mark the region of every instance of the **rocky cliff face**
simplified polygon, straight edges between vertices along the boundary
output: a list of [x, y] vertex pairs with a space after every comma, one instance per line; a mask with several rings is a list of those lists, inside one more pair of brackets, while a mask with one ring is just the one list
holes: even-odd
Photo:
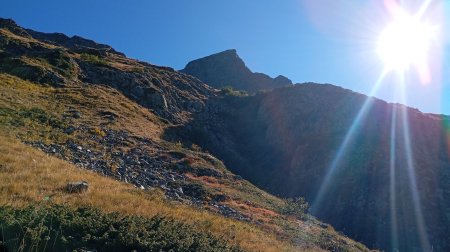
[[275, 78], [273, 78], [261, 73], [254, 73], [247, 67], [242, 59], [238, 55], [236, 51], [232, 49], [189, 62], [181, 72], [183, 72], [194, 76], [213, 87], [218, 88], [223, 88], [229, 86], [237, 90], [243, 90], [252, 93], [262, 90], [269, 90], [280, 87], [292, 85], [292, 81], [281, 75]]
[[[204, 111], [189, 126], [179, 130], [179, 137], [188, 136], [188, 141], [192, 141], [204, 147], [223, 160], [231, 170], [272, 193], [286, 197], [303, 196], [313, 204], [313, 214], [331, 223], [338, 229], [373, 248], [392, 250], [395, 246], [401, 251], [422, 251], [417, 223], [417, 205], [421, 206], [427, 236], [435, 250], [446, 251], [450, 249], [450, 240], [448, 236], [450, 221], [448, 214], [450, 210], [450, 162], [444, 124], [448, 118], [434, 115], [428, 115], [401, 105], [391, 104], [331, 85], [307, 83], [279, 89], [266, 93], [245, 97], [228, 96], [210, 101]], [[325, 179], [345, 137], [366, 99], [372, 99], [373, 106], [362, 119], [354, 132], [354, 137], [345, 148], [346, 152], [334, 170], [330, 180]], [[393, 141], [396, 156], [394, 168], [390, 168], [391, 157], [390, 153], [391, 129], [393, 113], [396, 114], [396, 137]], [[413, 167], [409, 166], [407, 150], [404, 143], [405, 125], [410, 127], [410, 137]], [[391, 229], [396, 222], [398, 240], [394, 242]], [[417, 199], [412, 188], [415, 182], [417, 187], [419, 204], [414, 203]], [[324, 192], [318, 199], [322, 184], [326, 183]], [[407, 123], [402, 122], [403, 113], [407, 113]], [[178, 135], [176, 130], [168, 135]], [[396, 184], [392, 189], [390, 183]], [[412, 171], [415, 177], [411, 180]]]

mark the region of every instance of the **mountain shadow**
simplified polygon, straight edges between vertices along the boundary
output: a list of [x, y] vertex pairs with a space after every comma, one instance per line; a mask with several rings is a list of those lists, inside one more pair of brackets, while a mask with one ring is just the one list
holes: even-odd
[[[166, 137], [199, 145], [223, 160], [229, 169], [268, 191], [283, 197], [304, 196], [312, 205], [312, 213], [358, 241], [362, 241], [370, 247], [391, 251], [422, 251], [432, 246], [434, 251], [450, 251], [450, 239], [448, 235], [450, 229], [450, 161], [445, 124], [449, 122], [448, 117], [426, 114], [402, 105], [392, 104], [328, 84], [305, 83], [244, 97], [240, 96], [226, 95], [209, 100], [203, 111], [190, 123], [166, 131]], [[372, 105], [356, 126], [352, 127], [359, 111], [368, 99]], [[347, 132], [354, 127], [353, 136], [344, 148], [340, 146], [345, 140]], [[329, 169], [342, 148], [344, 154], [335, 167]], [[420, 243], [429, 239], [429, 245]], [[393, 131], [396, 138], [390, 138]], [[423, 226], [417, 219], [423, 220]], [[391, 154], [395, 152], [395, 160]]]

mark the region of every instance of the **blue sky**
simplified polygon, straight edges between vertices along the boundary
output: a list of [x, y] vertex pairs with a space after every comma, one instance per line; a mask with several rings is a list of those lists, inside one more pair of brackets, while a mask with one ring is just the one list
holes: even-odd
[[[380, 1], [344, 0], [229, 0], [225, 1], [213, 0], [135, 0], [131, 1], [109, 0], [80, 0], [74, 1], [40, 0], [1, 0], [0, 5], [0, 17], [12, 18], [21, 26], [45, 32], [60, 32], [70, 35], [78, 35], [111, 45], [128, 56], [160, 65], [170, 66], [180, 70], [188, 61], [224, 50], [234, 48], [252, 70], [275, 76], [281, 73], [296, 82], [307, 82], [330, 83], [367, 94], [383, 69], [383, 65], [376, 52], [376, 41], [387, 19], [387, 15]], [[438, 56], [433, 58], [432, 67], [432, 80], [430, 84], [424, 85], [417, 80], [417, 74], [411, 73], [408, 86], [408, 104], [425, 112], [450, 114], [450, 77], [447, 70], [450, 65], [450, 61], [447, 51], [447, 38], [444, 34], [440, 42]], [[444, 32], [450, 7], [443, 0], [431, 4], [429, 16], [434, 16], [440, 12], [439, 29]], [[393, 102], [393, 91], [397, 78], [388, 75], [379, 93], [374, 96]], [[412, 4], [407, 7], [413, 10], [420, 4], [419, 0], [411, 0]]]

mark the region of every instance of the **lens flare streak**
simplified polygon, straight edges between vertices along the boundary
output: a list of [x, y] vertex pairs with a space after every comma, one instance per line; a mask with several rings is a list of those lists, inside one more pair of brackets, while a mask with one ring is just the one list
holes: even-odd
[[335, 173], [339, 167], [339, 165], [353, 139], [356, 132], [359, 128], [361, 124], [361, 122], [365, 117], [370, 109], [373, 102], [373, 95], [377, 93], [388, 71], [386, 68], [379, 77], [375, 83], [369, 95], [353, 121], [353, 122], [338, 150], [330, 166], [324, 179], [321, 184], [320, 188], [316, 197], [311, 207], [311, 211], [314, 213], [320, 206], [323, 200], [324, 196], [328, 189]]
[[446, 134], [447, 132], [447, 145], [449, 157], [450, 155], [450, 130], [447, 130]]
[[396, 189], [396, 139], [397, 117], [397, 109], [395, 106], [392, 110], [391, 126], [390, 139], [390, 206], [391, 228], [391, 247], [392, 251], [398, 251], [398, 234], [397, 236], [398, 229], [397, 218]]
[[[423, 216], [417, 184], [413, 154], [411, 142], [411, 138], [409, 121], [407, 108], [405, 105], [402, 109], [403, 136], [405, 152], [406, 156], [408, 176], [410, 184], [413, 203], [415, 219], [419, 234], [420, 241], [423, 251], [432, 251], [431, 246], [429, 242], [426, 230], [425, 222]], [[405, 79], [402, 73], [400, 82], [401, 86], [401, 95], [402, 103], [406, 105], [406, 84]]]
[[415, 18], [417, 19], [421, 19], [429, 7], [432, 1], [433, 0], [426, 0], [421, 6], [418, 12], [416, 13]]

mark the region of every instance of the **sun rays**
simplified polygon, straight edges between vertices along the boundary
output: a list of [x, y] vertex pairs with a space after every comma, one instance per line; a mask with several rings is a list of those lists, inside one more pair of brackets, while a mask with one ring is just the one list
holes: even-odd
[[391, 229], [391, 248], [394, 252], [397, 247], [398, 249], [398, 228], [397, 215], [396, 182], [396, 150], [396, 143], [397, 135], [396, 137], [397, 129], [397, 108], [393, 106], [391, 118], [390, 141], [390, 149], [389, 172], [389, 191], [390, 207]]
[[[414, 161], [411, 139], [408, 110], [407, 106], [403, 106], [401, 109], [402, 114], [403, 138], [406, 157], [407, 163], [407, 167], [409, 182], [414, 209], [414, 213], [418, 230], [418, 234], [423, 251], [432, 251], [429, 242], [426, 230], [426, 226], [424, 220], [422, 210], [421, 201], [418, 190], [417, 184], [416, 171]], [[404, 76], [404, 74], [400, 73], [400, 83], [401, 89], [400, 94], [402, 103], [405, 104], [407, 103], [406, 92], [406, 82]]]
[[[319, 212], [335, 178], [337, 173], [342, 167], [343, 160], [349, 153], [349, 147], [354, 143], [355, 137], [372, 108], [373, 99], [388, 74], [397, 74], [399, 78], [397, 84], [393, 89], [394, 95], [403, 104], [407, 104], [407, 81], [405, 77], [407, 71], [410, 71], [410, 66], [414, 66], [423, 83], [430, 81], [429, 75], [428, 58], [430, 44], [435, 37], [436, 27], [421, 21], [432, 1], [428, 0], [423, 3], [415, 14], [410, 15], [395, 1], [385, 0], [387, 10], [394, 18], [381, 34], [377, 49], [380, 57], [384, 64], [384, 68], [373, 86], [369, 96], [360, 108], [329, 166], [323, 178], [322, 183], [311, 206], [312, 213]], [[389, 193], [391, 240], [391, 247], [392, 251], [398, 250], [398, 200], [397, 196], [398, 160], [404, 157], [408, 184], [411, 195], [411, 202], [417, 234], [423, 251], [432, 251], [423, 214], [416, 175], [416, 167], [412, 142], [413, 137], [410, 132], [410, 121], [407, 107], [391, 105], [389, 144]], [[401, 157], [397, 151], [399, 145], [404, 150]], [[448, 141], [450, 146], [450, 135], [448, 134]]]
[[345, 136], [343, 141], [339, 147], [337, 152], [323, 180], [317, 195], [314, 201], [311, 206], [311, 211], [315, 212], [320, 206], [329, 187], [335, 173], [339, 167], [340, 163], [347, 152], [349, 146], [352, 142], [356, 133], [361, 125], [362, 120], [364, 120], [367, 114], [371, 107], [373, 100], [372, 96], [376, 94], [382, 83], [388, 71], [385, 69], [375, 83], [372, 89], [368, 98], [366, 99]]

